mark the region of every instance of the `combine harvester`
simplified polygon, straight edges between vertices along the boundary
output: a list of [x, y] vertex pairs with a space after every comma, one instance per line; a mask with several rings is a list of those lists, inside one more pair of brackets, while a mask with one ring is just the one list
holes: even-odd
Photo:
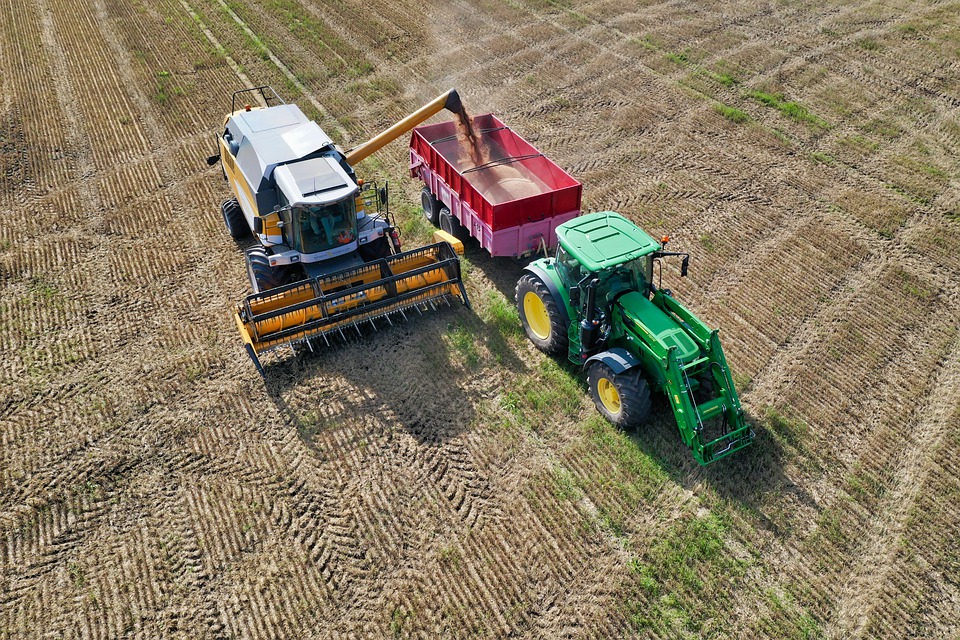
[[[235, 307], [234, 316], [248, 353], [262, 375], [261, 354], [281, 346], [305, 343], [312, 349], [314, 337], [328, 344], [328, 335], [355, 329], [378, 318], [434, 307], [437, 302], [457, 298], [469, 307], [456, 250], [463, 251], [458, 240], [440, 231], [434, 235], [437, 243], [401, 253], [399, 235], [389, 217], [387, 189], [369, 185], [357, 178], [352, 166], [445, 108], [458, 114], [463, 110], [457, 92], [452, 89], [362, 145], [344, 153], [296, 105], [284, 103], [270, 86], [234, 92], [230, 111], [218, 136], [219, 154], [207, 158], [211, 166], [219, 160], [235, 197], [220, 206], [226, 227], [236, 240], [253, 233], [260, 244], [246, 251], [246, 266], [254, 293]], [[266, 107], [237, 106], [239, 97], [257, 91]]]

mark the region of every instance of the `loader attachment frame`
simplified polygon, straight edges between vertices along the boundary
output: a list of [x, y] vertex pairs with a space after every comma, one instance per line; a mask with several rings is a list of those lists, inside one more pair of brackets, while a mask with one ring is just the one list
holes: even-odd
[[329, 345], [328, 335], [335, 333], [345, 338], [344, 329], [360, 331], [361, 324], [369, 323], [376, 329], [375, 319], [385, 318], [392, 324], [390, 314], [398, 314], [405, 318], [408, 310], [422, 310], [436, 307], [436, 302], [457, 298], [469, 308], [470, 304], [462, 279], [459, 257], [448, 242], [440, 242], [369, 262], [359, 266], [278, 287], [249, 296], [235, 308], [234, 316], [247, 351], [260, 373], [264, 373], [259, 355], [282, 346], [306, 342], [313, 349], [312, 338], [319, 338]]

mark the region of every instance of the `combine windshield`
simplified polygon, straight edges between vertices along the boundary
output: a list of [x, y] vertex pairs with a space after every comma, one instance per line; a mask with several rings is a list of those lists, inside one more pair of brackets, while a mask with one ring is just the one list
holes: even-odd
[[352, 196], [339, 202], [326, 205], [300, 205], [293, 208], [300, 232], [302, 253], [311, 254], [330, 250], [353, 242], [356, 238], [356, 206]]

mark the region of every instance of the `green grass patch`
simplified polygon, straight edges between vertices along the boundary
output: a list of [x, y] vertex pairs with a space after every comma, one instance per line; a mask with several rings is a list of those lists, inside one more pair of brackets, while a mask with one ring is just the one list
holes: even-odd
[[473, 369], [480, 363], [480, 354], [476, 344], [476, 339], [474, 333], [462, 324], [458, 324], [447, 335], [451, 348], [456, 355], [468, 368]]
[[748, 562], [736, 558], [727, 548], [724, 538], [729, 527], [725, 518], [712, 513], [699, 517], [685, 517], [672, 524], [654, 543], [642, 557], [630, 561], [629, 567], [636, 580], [636, 591], [627, 603], [629, 617], [636, 630], [649, 630], [672, 637], [685, 636], [698, 636], [705, 631], [704, 625], [724, 618], [724, 612], [730, 605], [730, 584], [744, 576]]
[[880, 44], [875, 40], [871, 38], [862, 38], [855, 43], [860, 48], [867, 51], [876, 51], [880, 49]]
[[715, 82], [729, 88], [739, 84], [739, 79], [729, 73], [719, 72], [715, 72], [708, 70], [703, 70], [704, 75]]
[[804, 123], [820, 129], [827, 129], [831, 126], [825, 120], [812, 113], [805, 107], [799, 103], [792, 101], [788, 101], [782, 93], [773, 94], [755, 90], [747, 92], [747, 96], [765, 105], [776, 109], [789, 118], [798, 122]]
[[698, 240], [706, 253], [711, 254], [716, 251], [716, 246], [714, 238], [712, 234], [706, 233], [699, 236]]
[[813, 454], [809, 444], [812, 434], [809, 426], [801, 419], [790, 415], [785, 411], [772, 406], [765, 406], [762, 410], [762, 415], [761, 419], [766, 429], [781, 446], [807, 458], [812, 458]]
[[686, 52], [675, 53], [673, 52], [669, 52], [664, 55], [667, 59], [681, 66], [687, 66], [690, 62], [689, 58]]
[[835, 163], [835, 159], [831, 156], [825, 153], [819, 152], [813, 152], [810, 156], [815, 163], [828, 165], [832, 165]]
[[714, 111], [732, 122], [739, 124], [749, 122], [750, 118], [748, 114], [741, 110], [721, 103], [715, 103], [713, 106]]

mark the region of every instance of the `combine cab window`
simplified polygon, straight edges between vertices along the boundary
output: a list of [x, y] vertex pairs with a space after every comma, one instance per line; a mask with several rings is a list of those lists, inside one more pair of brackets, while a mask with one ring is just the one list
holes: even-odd
[[357, 237], [355, 205], [352, 197], [330, 205], [298, 206], [294, 209], [301, 237], [301, 251], [308, 254], [330, 250], [353, 242]]

